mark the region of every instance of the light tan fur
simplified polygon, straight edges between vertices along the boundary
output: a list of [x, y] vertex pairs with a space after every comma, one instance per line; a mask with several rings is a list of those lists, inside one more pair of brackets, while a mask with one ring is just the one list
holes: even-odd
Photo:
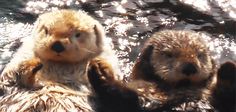
[[[103, 49], [103, 42], [105, 35], [104, 31], [100, 23], [82, 11], [66, 10], [60, 10], [58, 11], [50, 12], [40, 15], [36, 23], [36, 27], [33, 33], [31, 42], [25, 42], [18, 52], [10, 63], [3, 72], [1, 76], [1, 88], [3, 88], [5, 92], [5, 96], [0, 97], [0, 111], [51, 111], [55, 110], [59, 111], [94, 111], [95, 106], [89, 101], [89, 97], [93, 97], [87, 77], [87, 68], [89, 61], [102, 53]], [[57, 42], [60, 42], [65, 50], [59, 53], [52, 50], [52, 46]], [[24, 54], [21, 57], [21, 52], [26, 52], [23, 50], [26, 50], [34, 53]], [[18, 86], [26, 87], [34, 90], [34, 91], [19, 87]], [[33, 46], [27, 48], [27, 44], [33, 44]], [[42, 63], [42, 68], [37, 68]], [[15, 86], [10, 84], [15, 81]], [[36, 68], [39, 70], [33, 71]]]

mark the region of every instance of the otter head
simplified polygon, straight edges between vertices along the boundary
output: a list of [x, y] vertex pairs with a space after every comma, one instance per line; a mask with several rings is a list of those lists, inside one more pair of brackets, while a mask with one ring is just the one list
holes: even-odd
[[157, 77], [165, 81], [166, 82], [173, 83], [177, 83], [183, 81], [187, 81], [195, 83], [200, 83], [205, 80], [206, 80], [211, 76], [214, 69], [214, 65], [207, 46], [205, 42], [202, 38], [200, 34], [190, 31], [181, 31], [165, 30], [167, 31], [162, 31], [154, 34], [147, 42], [146, 44], [146, 48], [144, 50], [144, 54], [149, 48], [149, 57], [145, 56], [145, 54], [140, 57], [141, 58], [147, 58], [149, 62], [145, 65], [150, 65], [151, 68], [153, 72], [153, 78]]
[[104, 33], [103, 29], [99, 22], [95, 20], [84, 12], [80, 11], [66, 10], [61, 10], [57, 11], [51, 12], [40, 15], [36, 23], [36, 27], [33, 35], [35, 39], [34, 51], [36, 56], [43, 60], [61, 62], [65, 62], [74, 63], [82, 61], [85, 61], [98, 55], [102, 52]]

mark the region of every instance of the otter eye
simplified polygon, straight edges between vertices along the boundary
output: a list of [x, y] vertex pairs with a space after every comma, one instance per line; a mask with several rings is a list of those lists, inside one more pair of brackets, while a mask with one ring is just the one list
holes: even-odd
[[79, 38], [81, 34], [77, 32], [75, 35], [76, 38]]
[[47, 27], [46, 26], [42, 26], [41, 30], [39, 31], [43, 31], [47, 36], [49, 32]]
[[203, 59], [205, 56], [205, 54], [204, 53], [200, 53], [197, 55], [199, 59]]
[[49, 32], [47, 28], [45, 26], [44, 31], [47, 36]]
[[167, 58], [173, 58], [174, 56], [175, 55], [171, 52], [168, 51], [164, 51], [160, 54], [163, 56]]

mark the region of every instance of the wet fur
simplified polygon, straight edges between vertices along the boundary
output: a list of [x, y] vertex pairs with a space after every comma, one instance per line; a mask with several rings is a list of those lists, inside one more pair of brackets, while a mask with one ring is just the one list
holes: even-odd
[[[167, 82], [163, 79], [157, 75], [155, 75], [154, 69], [151, 63], [150, 62], [150, 57], [152, 53], [154, 47], [150, 45], [145, 48], [140, 57], [137, 61], [134, 67], [132, 77], [134, 82], [137, 80], [143, 80], [143, 82], [141, 82], [144, 86], [139, 87], [135, 87], [136, 90], [140, 95], [142, 100], [141, 106], [147, 111], [155, 112], [158, 111], [198, 111], [200, 112], [204, 110], [207, 111], [212, 111], [213, 109], [209, 101], [209, 99], [211, 92], [209, 89], [211, 89], [210, 84], [211, 86], [214, 76], [214, 72], [213, 70], [212, 76], [206, 79], [195, 85], [188, 81], [181, 81], [175, 84]], [[206, 106], [199, 107], [198, 103], [205, 105]], [[150, 83], [149, 85], [145, 84], [146, 83]], [[141, 91], [137, 91], [138, 90], [143, 90]], [[191, 85], [188, 87], [186, 86]]]
[[[155, 69], [152, 63], [153, 59], [152, 56], [154, 52], [155, 47], [157, 47], [155, 41], [152, 41], [152, 36], [146, 43], [140, 56], [137, 60], [133, 69], [131, 76], [131, 80], [126, 83], [126, 82], [117, 81], [112, 78], [113, 74], [109, 70], [104, 71], [98, 67], [91, 66], [89, 67], [91, 71], [101, 71], [90, 73], [90, 71], [88, 75], [91, 83], [95, 91], [101, 98], [103, 104], [112, 106], [112, 110], [116, 112], [131, 112], [129, 111], [138, 112], [147, 112], [170, 111], [188, 111], [197, 112], [208, 111], [212, 112], [217, 110], [222, 112], [226, 110], [231, 112], [235, 110], [235, 87], [231, 85], [235, 85], [235, 64], [229, 63], [223, 64], [218, 70], [218, 74], [217, 71], [216, 65], [213, 60], [209, 58], [207, 66], [213, 66], [205, 69], [209, 69], [209, 73], [205, 79], [204, 76], [201, 80], [197, 80], [197, 82], [191, 82], [192, 79], [188, 80], [177, 79], [173, 82], [166, 79], [161, 75], [156, 73]], [[195, 34], [194, 32], [184, 31], [173, 31], [174, 32], [182, 33], [186, 36], [191, 33]], [[161, 32], [164, 33], [172, 33], [172, 31], [166, 31]], [[222, 103], [220, 102], [224, 102], [224, 106], [220, 106]], [[216, 84], [216, 78], [218, 78], [218, 82]], [[221, 77], [230, 77], [225, 79]], [[224, 98], [229, 98], [225, 101]], [[195, 41], [198, 43], [199, 41]], [[200, 44], [204, 44], [204, 42]], [[158, 35], [159, 33], [155, 34]], [[225, 82], [227, 85], [226, 87]]]
[[[0, 87], [4, 94], [0, 98], [0, 111], [49, 111], [47, 112], [56, 111], [78, 111], [91, 112], [96, 110], [96, 106], [93, 104], [96, 102], [95, 95], [90, 88], [90, 84], [87, 78], [87, 68], [90, 60], [98, 56], [103, 50], [103, 40], [105, 36], [103, 29], [99, 22], [95, 20], [82, 11], [65, 10], [46, 13], [40, 16], [39, 17], [36, 23], [36, 27], [33, 34], [33, 39], [28, 39], [31, 41], [26, 41], [11, 61], [4, 70], [0, 78]], [[54, 43], [59, 41], [66, 50], [58, 54], [51, 49]], [[79, 32], [80, 37], [75, 37], [76, 32]], [[34, 44], [28, 48], [27, 44]], [[21, 53], [27, 51], [27, 54], [21, 54]]]
[[96, 94], [97, 95], [101, 105], [98, 112], [139, 112], [142, 110], [141, 109], [138, 102], [138, 96], [136, 92], [125, 86], [119, 81], [115, 79], [115, 75], [112, 68], [110, 64], [105, 61], [100, 59], [95, 59], [97, 60], [92, 60], [90, 64], [89, 63], [88, 77], [91, 84]]
[[[199, 39], [199, 35], [197, 33], [189, 31], [176, 31], [166, 30], [154, 34], [146, 43], [146, 45], [138, 60], [137, 60], [131, 75], [132, 80], [143, 80], [148, 82], [153, 83], [154, 87], [148, 87], [151, 89], [145, 89], [145, 91], [140, 91], [140, 94], [145, 97], [143, 99], [147, 98], [149, 100], [144, 100], [142, 106], [149, 111], [209, 111], [214, 110], [209, 101], [212, 87], [214, 87], [215, 71], [215, 64], [206, 52], [207, 48], [202, 40]], [[200, 62], [200, 65], [197, 64], [195, 65], [198, 70], [196, 76], [198, 76], [198, 81], [193, 78], [186, 77], [178, 72], [183, 63], [199, 63], [198, 60], [201, 61], [197, 56], [200, 49], [202, 49], [204, 53], [203, 55], [206, 55], [204, 62]], [[203, 63], [210, 67], [200, 68]], [[206, 106], [202, 106], [198, 105], [200, 102]], [[206, 72], [206, 76], [198, 74], [205, 74]], [[163, 70], [162, 67], [167, 67]], [[139, 88], [143, 90], [143, 87]], [[200, 73], [203, 71], [205, 73]], [[208, 69], [210, 70], [203, 70]]]
[[218, 70], [217, 75], [217, 79], [218, 79], [216, 87], [213, 90], [213, 98], [212, 103], [215, 108], [221, 112], [235, 112], [236, 110], [236, 62], [234, 61], [230, 61], [223, 63]]

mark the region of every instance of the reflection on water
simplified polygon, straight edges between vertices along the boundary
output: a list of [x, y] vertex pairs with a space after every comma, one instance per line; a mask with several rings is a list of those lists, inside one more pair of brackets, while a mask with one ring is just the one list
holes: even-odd
[[0, 25], [0, 73], [4, 67], [4, 65], [8, 63], [11, 58], [13, 54], [16, 50], [21, 44], [21, 39], [26, 37], [30, 35], [33, 28], [33, 25], [29, 24], [18, 23], [11, 21], [9, 21], [5, 18], [0, 18], [2, 19]]
[[22, 38], [29, 36], [33, 26], [32, 23], [38, 15], [46, 11], [62, 9], [62, 8], [81, 9], [89, 13], [101, 22], [105, 28], [108, 37], [113, 44], [111, 45], [119, 59], [119, 63], [121, 67], [121, 71], [125, 74], [129, 74], [135, 60], [138, 56], [145, 40], [154, 32], [164, 29], [186, 29], [204, 32], [210, 36], [205, 38], [208, 39], [210, 47], [215, 58], [221, 62], [227, 60], [227, 59], [236, 60], [236, 17], [236, 4], [235, 0], [181, 0], [177, 1], [171, 0], [96, 0], [2, 0], [0, 3], [0, 47], [1, 65], [4, 65], [8, 62], [15, 50], [20, 44]]
[[[204, 11], [208, 13], [212, 13], [212, 15], [217, 16], [219, 16], [223, 14], [221, 13], [220, 12], [221, 9], [224, 13], [224, 14], [228, 14], [232, 19], [236, 20], [236, 1], [234, 0], [213, 0], [209, 1], [205, 0], [207, 1], [201, 0], [179, 0], [184, 3], [189, 4], [195, 7], [199, 10]], [[217, 10], [218, 8], [218, 11], [214, 11], [212, 10]]]

